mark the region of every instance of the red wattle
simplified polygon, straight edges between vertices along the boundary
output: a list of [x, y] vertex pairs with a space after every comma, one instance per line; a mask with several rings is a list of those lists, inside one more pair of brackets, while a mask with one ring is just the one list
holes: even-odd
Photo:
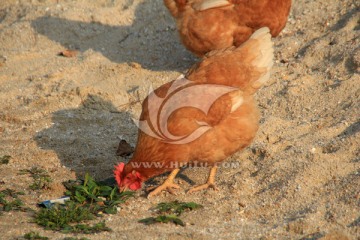
[[115, 179], [119, 187], [120, 187], [121, 180], [121, 176], [124, 169], [125, 164], [123, 163], [118, 164], [116, 167], [115, 165], [115, 170], [113, 171]]

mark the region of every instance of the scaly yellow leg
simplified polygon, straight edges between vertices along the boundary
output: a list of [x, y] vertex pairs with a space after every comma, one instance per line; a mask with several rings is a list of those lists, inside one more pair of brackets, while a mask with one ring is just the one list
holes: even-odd
[[168, 177], [164, 182], [163, 184], [159, 186], [154, 190], [148, 194], [148, 198], [150, 198], [154, 196], [159, 194], [161, 191], [166, 190], [172, 194], [174, 194], [173, 188], [174, 189], [178, 189], [181, 187], [173, 182], [177, 174], [180, 170], [181, 169], [176, 169], [172, 171]]
[[212, 188], [217, 191], [218, 189], [215, 185], [215, 177], [217, 170], [218, 167], [216, 165], [211, 168], [210, 173], [208, 178], [207, 183], [191, 188], [187, 193], [191, 193], [205, 189]]

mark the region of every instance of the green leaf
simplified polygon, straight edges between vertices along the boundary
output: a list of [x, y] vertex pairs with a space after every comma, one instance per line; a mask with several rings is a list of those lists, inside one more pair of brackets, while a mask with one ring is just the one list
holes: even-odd
[[35, 240], [47, 240], [50, 238], [41, 236], [40, 237], [39, 233], [32, 231], [28, 233], [27, 232], [24, 236], [23, 235], [24, 239]]
[[85, 175], [84, 182], [83, 186], [87, 186], [89, 179], [91, 178], [89, 174], [87, 172]]
[[177, 215], [181, 215], [185, 210], [192, 210], [197, 209], [202, 207], [202, 205], [192, 202], [184, 202], [174, 201], [172, 202], [164, 203], [160, 203], [154, 208], [153, 209], [157, 211], [159, 213], [172, 213]]
[[113, 188], [109, 195], [109, 199], [112, 200], [114, 199], [115, 194], [117, 190], [117, 188]]
[[80, 203], [82, 203], [87, 199], [83, 196], [82, 195], [80, 192], [75, 192], [75, 196], [76, 200]]
[[169, 222], [173, 223], [177, 225], [185, 226], [184, 222], [179, 218], [175, 215], [162, 215], [155, 217], [151, 217], [139, 220], [138, 222], [142, 223], [146, 225], [149, 225], [157, 223], [169, 223]]
[[0, 165], [3, 164], [8, 164], [11, 158], [11, 156], [7, 155], [3, 155], [5, 156], [0, 157]]
[[108, 214], [116, 214], [117, 213], [117, 209], [114, 205], [114, 207], [110, 207], [105, 209], [105, 212]]

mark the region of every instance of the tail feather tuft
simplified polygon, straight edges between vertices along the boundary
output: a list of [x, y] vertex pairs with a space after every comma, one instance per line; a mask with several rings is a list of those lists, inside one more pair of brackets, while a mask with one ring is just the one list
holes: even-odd
[[271, 39], [271, 36], [269, 28], [265, 27], [254, 32], [250, 39], [254, 39], [259, 41], [260, 43], [256, 46], [258, 46], [258, 49], [254, 49], [255, 51], [259, 51], [260, 53], [253, 62], [254, 65], [258, 67], [265, 67], [269, 69], [273, 66], [274, 51], [273, 47], [273, 43]]
[[265, 82], [269, 80], [270, 76], [270, 71], [273, 65], [274, 52], [273, 45], [269, 28], [265, 27], [263, 27], [253, 33], [250, 39], [253, 39], [259, 41], [259, 43], [255, 45], [257, 46], [252, 50], [256, 55], [256, 57], [252, 62], [253, 65], [261, 69], [262, 68], [264, 69], [263, 74], [257, 81], [253, 82], [252, 87], [255, 88], [260, 88]]
[[223, 7], [231, 5], [231, 3], [227, 0], [202, 0], [200, 3], [196, 4], [195, 4], [194, 8], [199, 11], [202, 11], [210, 9], [215, 8]]

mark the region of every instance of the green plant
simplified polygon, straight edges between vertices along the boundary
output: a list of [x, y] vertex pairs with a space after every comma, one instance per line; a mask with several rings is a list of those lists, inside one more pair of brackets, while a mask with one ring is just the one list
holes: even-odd
[[33, 167], [30, 169], [26, 169], [20, 170], [19, 174], [21, 175], [28, 174], [33, 178], [33, 182], [29, 187], [30, 189], [35, 190], [45, 189], [49, 189], [50, 185], [50, 184], [52, 181], [49, 175], [46, 170], [43, 169], [38, 167]]
[[194, 210], [200, 208], [202, 208], [202, 205], [192, 202], [183, 202], [175, 201], [171, 202], [165, 203], [166, 202], [160, 203], [155, 207], [152, 209], [160, 213], [172, 213], [177, 215], [178, 216], [182, 214], [185, 210]]
[[11, 156], [7, 155], [3, 155], [5, 156], [0, 157], [0, 164], [8, 164], [11, 158]]
[[177, 225], [185, 226], [184, 222], [177, 216], [175, 215], [162, 215], [155, 217], [151, 217], [139, 220], [138, 222], [143, 223], [146, 225], [148, 225], [158, 223], [166, 223], [171, 222]]
[[35, 222], [40, 225], [47, 229], [56, 230], [62, 230], [68, 228], [70, 223], [74, 223], [79, 222], [86, 220], [90, 220], [94, 219], [94, 215], [86, 208], [81, 207], [73, 202], [66, 202], [66, 205], [56, 205], [51, 208], [46, 208], [42, 209], [36, 214], [35, 218]]
[[102, 183], [97, 182], [88, 174], [86, 174], [84, 179], [82, 182], [74, 181], [65, 185], [68, 190], [64, 193], [72, 198], [70, 199], [81, 204], [86, 205], [91, 209], [93, 213], [104, 212], [110, 214], [115, 214], [117, 211], [117, 205], [125, 202], [129, 198], [134, 196], [134, 192], [127, 191], [120, 193], [117, 187], [111, 187]]
[[192, 202], [184, 202], [174, 201], [172, 202], [164, 203], [160, 203], [155, 207], [151, 209], [154, 210], [159, 214], [168, 213], [167, 215], [159, 215], [155, 217], [151, 217], [139, 220], [138, 222], [148, 225], [158, 223], [169, 223], [169, 222], [173, 223], [177, 225], [185, 226], [185, 223], [178, 217], [186, 210], [194, 210], [200, 208], [202, 208], [202, 205]]
[[32, 240], [47, 240], [50, 238], [46, 237], [40, 236], [40, 234], [36, 232], [32, 231], [28, 233], [27, 233], [23, 236], [25, 239]]
[[23, 211], [28, 210], [22, 206], [24, 205], [22, 201], [22, 200], [17, 197], [20, 195], [24, 195], [24, 193], [22, 192], [17, 192], [11, 189], [6, 189], [1, 191], [0, 192], [0, 213], [3, 212], [8, 212], [13, 210], [16, 211]]
[[110, 231], [110, 229], [106, 227], [104, 222], [98, 223], [92, 226], [85, 224], [77, 224], [83, 221], [90, 220], [96, 218], [89, 208], [84, 207], [72, 201], [68, 201], [65, 205], [56, 205], [50, 209], [46, 208], [42, 209], [36, 214], [35, 218], [35, 222], [41, 226], [45, 227], [45, 229], [49, 229], [59, 231], [66, 233], [72, 232], [73, 233], [91, 233], [103, 231]]
[[134, 195], [134, 192], [125, 192], [119, 193], [118, 188], [114, 186], [109, 186], [104, 183], [97, 182], [88, 174], [86, 174], [84, 180], [69, 181], [63, 184], [68, 190], [64, 193], [68, 196], [70, 196], [70, 200], [63, 205], [55, 204], [54, 207], [42, 209], [35, 214], [35, 222], [47, 229], [64, 232], [65, 233], [83, 233], [87, 234], [104, 231], [110, 231], [112, 230], [105, 225], [105, 222], [100, 222], [93, 225], [83, 224], [84, 221], [92, 220], [104, 212], [109, 214], [113, 214], [117, 212], [117, 205], [121, 204]]

